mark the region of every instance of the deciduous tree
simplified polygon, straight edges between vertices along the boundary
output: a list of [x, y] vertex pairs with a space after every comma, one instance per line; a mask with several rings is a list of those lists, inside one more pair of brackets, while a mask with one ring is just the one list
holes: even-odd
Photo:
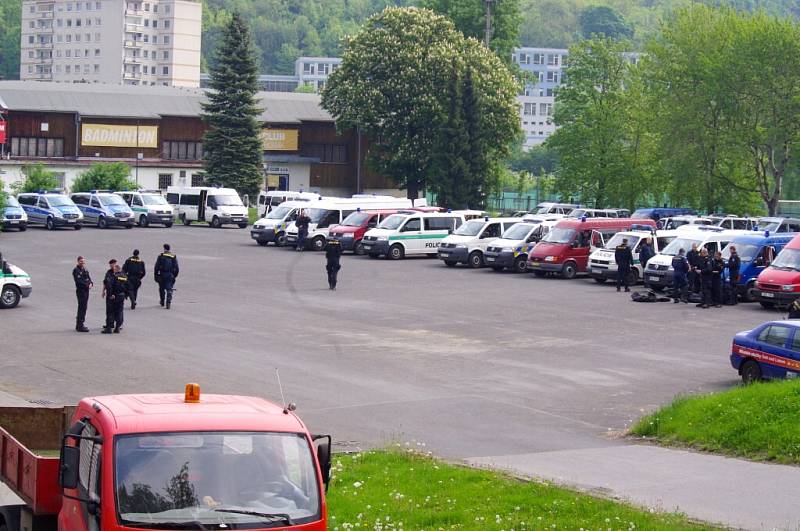
[[120, 162], [112, 163], [98, 163], [92, 164], [88, 170], [80, 174], [74, 181], [71, 188], [71, 192], [86, 192], [92, 190], [111, 190], [115, 191], [132, 190], [138, 189], [138, 185], [130, 178], [131, 170], [127, 164]]

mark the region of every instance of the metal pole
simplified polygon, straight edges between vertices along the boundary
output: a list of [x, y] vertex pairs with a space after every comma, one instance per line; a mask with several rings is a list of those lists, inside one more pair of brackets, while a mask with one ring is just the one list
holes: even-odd
[[138, 187], [139, 182], [138, 179], [139, 155], [138, 149], [139, 147], [139, 122], [137, 119], [136, 130], [136, 152], [137, 150], [136, 157], [136, 172], [135, 181]]
[[362, 192], [361, 185], [361, 134], [360, 127], [357, 126], [357, 180], [356, 193], [359, 194]]
[[496, 0], [485, 0], [486, 11], [485, 12], [485, 44], [487, 48], [490, 47], [490, 43], [492, 34], [492, 20], [491, 5]]

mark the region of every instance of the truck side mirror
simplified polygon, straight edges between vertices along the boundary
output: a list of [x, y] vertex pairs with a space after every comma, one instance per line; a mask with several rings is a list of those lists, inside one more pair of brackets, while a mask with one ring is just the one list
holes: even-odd
[[66, 440], [61, 450], [59, 474], [59, 485], [64, 489], [75, 489], [78, 485], [79, 471], [80, 451], [78, 446], [66, 446]]
[[317, 457], [320, 467], [323, 483], [324, 483], [326, 492], [328, 488], [330, 480], [331, 458], [331, 435], [314, 435], [311, 440], [328, 439], [317, 446]]

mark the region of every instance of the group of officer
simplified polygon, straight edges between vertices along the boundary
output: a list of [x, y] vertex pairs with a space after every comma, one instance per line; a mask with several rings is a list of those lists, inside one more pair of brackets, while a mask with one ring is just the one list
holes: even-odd
[[[631, 272], [634, 262], [633, 254], [628, 242], [628, 238], [623, 238], [622, 243], [615, 248], [615, 259], [617, 266], [617, 291], [620, 292], [623, 286], [625, 292], [630, 292], [629, 281]], [[655, 254], [650, 238], [646, 238], [640, 247], [639, 258], [643, 271], [647, 263]]]
[[[106, 301], [106, 322], [102, 330], [102, 334], [120, 333], [124, 320], [124, 305], [126, 298], [131, 300], [131, 310], [137, 307], [138, 293], [142, 280], [146, 275], [146, 267], [137, 248], [121, 267], [115, 259], [109, 260], [109, 268], [105, 273], [101, 295]], [[176, 255], [171, 252], [170, 244], [164, 244], [162, 253], [158, 255], [154, 270], [154, 278], [159, 287], [159, 298], [160, 306], [170, 309], [175, 281], [179, 273], [179, 267]], [[78, 308], [76, 318], [76, 332], [90, 332], [85, 323], [90, 289], [94, 287], [91, 277], [85, 266], [84, 256], [78, 256], [77, 264], [72, 273], [75, 284]]]

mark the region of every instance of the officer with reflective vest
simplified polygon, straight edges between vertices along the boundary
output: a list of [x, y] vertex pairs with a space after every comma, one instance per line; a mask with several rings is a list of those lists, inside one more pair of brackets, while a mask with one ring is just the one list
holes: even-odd
[[127, 259], [122, 268], [122, 270], [128, 277], [129, 288], [128, 295], [131, 301], [131, 309], [135, 309], [137, 304], [138, 290], [141, 285], [142, 280], [146, 274], [146, 269], [144, 261], [139, 256], [139, 250], [135, 249], [132, 256]]
[[163, 244], [164, 251], [157, 258], [154, 271], [154, 277], [159, 286], [159, 300], [162, 307], [166, 305], [166, 309], [170, 309], [173, 294], [174, 284], [179, 273], [178, 261], [176, 255], [171, 252], [170, 244]]

